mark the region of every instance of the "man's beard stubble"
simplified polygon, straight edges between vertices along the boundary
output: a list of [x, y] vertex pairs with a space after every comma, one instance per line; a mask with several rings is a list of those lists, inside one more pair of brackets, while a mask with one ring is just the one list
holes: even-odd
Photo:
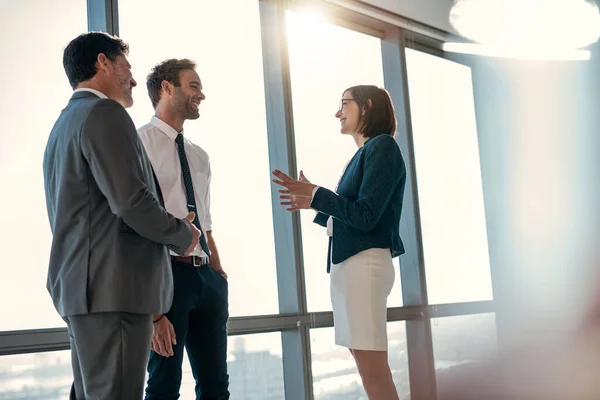
[[180, 100], [177, 105], [177, 109], [181, 112], [184, 118], [187, 119], [194, 120], [199, 118], [199, 111], [192, 106], [192, 100], [190, 96], [183, 96]]

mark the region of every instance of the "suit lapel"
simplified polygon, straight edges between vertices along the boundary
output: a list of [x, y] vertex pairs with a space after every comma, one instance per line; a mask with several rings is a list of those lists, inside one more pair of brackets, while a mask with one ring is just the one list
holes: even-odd
[[344, 168], [343, 172], [336, 186], [335, 191], [337, 194], [340, 185], [343, 179], [348, 175], [349, 171], [353, 169], [353, 165], [356, 161], [359, 155], [362, 150], [362, 149], [363, 148], [359, 149], [349, 161]]

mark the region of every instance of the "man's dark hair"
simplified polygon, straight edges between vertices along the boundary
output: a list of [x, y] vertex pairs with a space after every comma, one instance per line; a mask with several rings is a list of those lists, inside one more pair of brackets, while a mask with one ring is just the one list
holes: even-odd
[[63, 55], [63, 65], [71, 86], [74, 90], [79, 83], [86, 81], [92, 78], [97, 72], [96, 65], [97, 59], [99, 54], [104, 54], [111, 62], [115, 62], [118, 55], [126, 55], [129, 49], [128, 45], [119, 38], [107, 34], [103, 32], [89, 32], [81, 35], [71, 41], [65, 49]]
[[147, 82], [146, 83], [149, 96], [151, 100], [153, 108], [155, 109], [161, 98], [162, 86], [162, 81], [166, 81], [177, 87], [181, 85], [180, 80], [180, 72], [184, 70], [194, 70], [196, 67], [196, 63], [189, 59], [168, 59], [154, 66], [147, 78]]
[[360, 116], [358, 124], [358, 130], [364, 137], [371, 138], [382, 134], [386, 134], [394, 137], [396, 133], [397, 123], [395, 112], [389, 93], [385, 89], [370, 85], [361, 85], [348, 88], [343, 93], [350, 92], [359, 107], [360, 112]]

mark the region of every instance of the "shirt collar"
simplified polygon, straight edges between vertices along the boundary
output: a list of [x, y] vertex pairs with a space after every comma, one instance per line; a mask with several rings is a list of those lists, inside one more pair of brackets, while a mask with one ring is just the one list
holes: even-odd
[[175, 129], [165, 122], [156, 116], [153, 116], [150, 123], [161, 130], [164, 133], [170, 138], [174, 141], [179, 133], [183, 133], [183, 129], [181, 132], [177, 132]]
[[79, 88], [74, 90], [74, 93], [86, 91], [86, 92], [90, 92], [103, 99], [107, 99], [108, 98], [106, 95], [99, 91], [91, 88]]

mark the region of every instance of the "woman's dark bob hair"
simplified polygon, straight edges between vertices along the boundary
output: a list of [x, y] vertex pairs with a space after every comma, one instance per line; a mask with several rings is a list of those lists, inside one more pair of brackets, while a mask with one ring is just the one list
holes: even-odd
[[394, 137], [396, 133], [397, 123], [395, 112], [389, 93], [385, 89], [372, 85], [358, 85], [346, 89], [344, 93], [350, 92], [353, 98], [356, 102], [360, 111], [360, 116], [358, 124], [358, 130], [364, 137], [371, 138], [382, 134], [386, 134]]

